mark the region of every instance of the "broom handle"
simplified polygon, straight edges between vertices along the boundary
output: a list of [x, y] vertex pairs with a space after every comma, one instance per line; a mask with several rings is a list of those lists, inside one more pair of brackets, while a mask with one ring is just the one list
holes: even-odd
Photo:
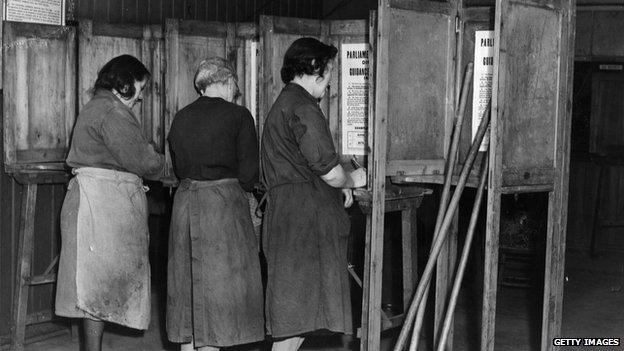
[[477, 222], [481, 206], [484, 190], [487, 178], [487, 162], [486, 160], [482, 166], [479, 184], [474, 203], [466, 237], [463, 248], [458, 270], [455, 277], [452, 290], [451, 295], [443, 323], [442, 333], [439, 340], [437, 351], [443, 351], [447, 341], [451, 327], [451, 323], [457, 302], [459, 292], [466, 267], [470, 249], [474, 235]]

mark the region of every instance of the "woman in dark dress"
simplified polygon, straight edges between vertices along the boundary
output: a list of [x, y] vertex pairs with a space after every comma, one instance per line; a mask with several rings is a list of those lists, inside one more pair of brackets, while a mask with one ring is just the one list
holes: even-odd
[[150, 271], [148, 257], [149, 240], [147, 202], [142, 178], [160, 180], [165, 170], [164, 156], [156, 151], [144, 136], [138, 120], [131, 108], [142, 99], [142, 91], [151, 75], [143, 64], [132, 56], [123, 55], [110, 60], [99, 72], [95, 85], [93, 98], [82, 108], [74, 127], [70, 150], [66, 162], [72, 168], [75, 176], [69, 183], [61, 214], [62, 244], [59, 265], [55, 310], [57, 315], [84, 320], [86, 351], [101, 350], [104, 322], [110, 322], [137, 329], [147, 329], [150, 318]]
[[262, 179], [267, 189], [267, 208], [265, 216], [263, 245], [268, 267], [268, 278], [266, 296], [266, 325], [268, 333], [275, 339], [273, 350], [297, 350], [302, 343], [304, 334], [320, 330], [328, 330], [332, 332], [350, 333], [352, 328], [350, 298], [346, 254], [350, 223], [344, 208], [353, 203], [351, 188], [365, 186], [367, 173], [361, 168], [347, 174], [340, 164], [326, 120], [318, 104], [326, 91], [337, 49], [312, 38], [301, 38], [292, 43], [285, 55], [281, 72], [282, 81], [286, 84], [267, 116], [262, 135], [261, 162]]
[[248, 198], [245, 192], [250, 192], [258, 179], [258, 144], [253, 117], [246, 108], [233, 103], [238, 93], [235, 71], [225, 59], [211, 58], [200, 63], [195, 78], [195, 87], [201, 96], [176, 114], [168, 136], [175, 173], [181, 182], [174, 199], [170, 236], [168, 272], [167, 329], [169, 340], [182, 344], [182, 350], [216, 350], [221, 347], [254, 342], [264, 338], [262, 291], [257, 242], [250, 215]]

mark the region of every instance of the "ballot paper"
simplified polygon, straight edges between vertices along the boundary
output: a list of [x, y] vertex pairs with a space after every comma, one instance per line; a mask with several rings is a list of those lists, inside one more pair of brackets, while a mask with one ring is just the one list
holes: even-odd
[[[473, 88], [472, 115], [472, 141], [474, 139], [482, 119], [492, 95], [493, 70], [494, 64], [494, 31], [475, 31], [474, 71]], [[489, 132], [487, 132], [481, 145], [479, 151], [486, 151], [489, 143]]]
[[369, 48], [367, 43], [341, 44], [341, 83], [342, 155], [365, 155], [367, 137], [366, 132], [367, 128], [368, 108]]
[[34, 23], [54, 25], [65, 25], [65, 0], [5, 0], [4, 16], [3, 20], [10, 21]]

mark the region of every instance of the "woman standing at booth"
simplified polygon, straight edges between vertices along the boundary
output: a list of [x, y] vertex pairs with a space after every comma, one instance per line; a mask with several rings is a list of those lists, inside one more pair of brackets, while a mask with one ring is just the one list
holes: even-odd
[[258, 179], [258, 144], [253, 117], [247, 109], [234, 103], [238, 92], [236, 72], [226, 60], [214, 57], [203, 61], [197, 70], [194, 83], [200, 97], [177, 113], [173, 121], [168, 138], [175, 172], [181, 182], [174, 199], [170, 236], [168, 271], [167, 331], [170, 341], [183, 343], [181, 350], [217, 350], [222, 347], [253, 342], [264, 339], [262, 288], [257, 242], [252, 223], [246, 192], [251, 192]]
[[150, 318], [150, 271], [148, 257], [149, 234], [147, 224], [148, 217], [146, 195], [147, 187], [143, 186], [141, 177], [158, 180], [164, 173], [164, 157], [156, 151], [143, 135], [138, 121], [131, 108], [142, 99], [142, 91], [151, 75], [140, 61], [128, 54], [111, 59], [98, 73], [93, 98], [82, 108], [75, 125], [69, 153], [66, 162], [73, 168], [74, 178], [70, 181], [61, 212], [61, 224], [62, 244], [59, 265], [55, 310], [57, 315], [83, 319], [86, 351], [101, 350], [104, 322], [110, 322], [136, 329], [147, 329]]
[[349, 207], [353, 201], [351, 188], [365, 186], [367, 173], [361, 168], [347, 174], [340, 164], [326, 120], [318, 104], [319, 100], [324, 96], [330, 80], [333, 62], [338, 49], [312, 38], [301, 38], [292, 43], [285, 54], [280, 76], [286, 85], [268, 113], [263, 130], [261, 154], [261, 168], [263, 180], [267, 188], [267, 208], [265, 216], [263, 245], [268, 267], [268, 278], [266, 296], [266, 320], [268, 333], [274, 338], [273, 350], [297, 350], [302, 344], [305, 334], [321, 330], [350, 333], [352, 329], [349, 285], [347, 269], [347, 239], [350, 227], [349, 217], [343, 207]]

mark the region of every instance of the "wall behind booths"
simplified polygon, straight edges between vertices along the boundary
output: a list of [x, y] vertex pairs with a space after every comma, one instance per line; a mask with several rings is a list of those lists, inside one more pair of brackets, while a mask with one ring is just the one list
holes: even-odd
[[177, 18], [187, 20], [230, 22], [257, 22], [259, 15], [269, 15], [308, 18], [321, 18], [323, 11], [323, 6], [318, 6], [321, 2], [317, 0], [68, 0], [74, 3], [75, 19], [83, 18], [112, 23], [124, 23], [155, 24], [164, 23], [165, 18]]

